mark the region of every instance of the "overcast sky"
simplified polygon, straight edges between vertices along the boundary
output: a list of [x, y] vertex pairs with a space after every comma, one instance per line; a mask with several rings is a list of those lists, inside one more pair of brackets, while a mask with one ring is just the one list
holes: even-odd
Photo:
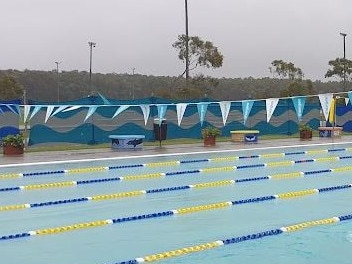
[[[178, 59], [176, 50], [172, 46], [178, 35], [185, 33], [185, 23], [184, 0], [0, 0], [1, 13], [0, 18], [0, 69], [37, 70], [52, 70], [56, 68], [55, 61], [61, 61], [60, 70], [68, 71], [72, 70], [89, 71], [89, 41], [97, 43], [93, 51], [93, 72], [108, 73], [132, 73], [135, 67], [135, 73], [159, 76], [176, 76], [183, 72], [184, 66]], [[276, 59], [292, 62], [303, 70], [306, 78], [323, 80], [328, 67], [328, 61], [343, 56], [343, 38], [339, 32], [347, 33], [346, 42], [346, 58], [352, 58], [352, 0], [188, 0], [189, 14], [189, 34], [213, 42], [224, 56], [223, 68], [212, 70], [205, 70], [204, 73], [216, 77], [263, 77], [270, 76], [269, 68], [272, 61]]]

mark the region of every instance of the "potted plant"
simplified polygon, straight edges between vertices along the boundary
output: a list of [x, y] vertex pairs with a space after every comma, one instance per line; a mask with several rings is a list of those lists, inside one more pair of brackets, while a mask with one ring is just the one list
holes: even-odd
[[300, 139], [303, 140], [307, 140], [312, 139], [312, 129], [309, 125], [305, 124], [300, 124], [299, 129], [300, 135]]
[[213, 126], [209, 126], [202, 129], [202, 137], [204, 141], [204, 146], [214, 146], [216, 143], [216, 137], [221, 135], [221, 132], [219, 128]]
[[17, 133], [19, 134], [11, 134], [6, 136], [2, 138], [1, 143], [1, 145], [3, 149], [3, 154], [6, 155], [14, 155], [23, 154], [24, 152], [24, 135], [21, 133]]

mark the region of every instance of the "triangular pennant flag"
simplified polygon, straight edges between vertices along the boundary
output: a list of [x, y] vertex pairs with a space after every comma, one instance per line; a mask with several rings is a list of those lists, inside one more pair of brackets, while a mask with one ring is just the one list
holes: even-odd
[[352, 93], [350, 90], [348, 93], [348, 97], [351, 104], [352, 104]]
[[277, 98], [268, 98], [270, 99], [266, 99], [266, 104], [267, 118], [267, 122], [268, 124], [270, 120], [272, 116], [272, 115], [274, 112], [279, 101], [279, 99]]
[[178, 126], [180, 126], [182, 120], [186, 109], [188, 105], [189, 104], [183, 103], [179, 103], [177, 104], [176, 105], [176, 110], [177, 114]]
[[333, 99], [333, 95], [332, 93], [328, 93], [326, 94], [320, 94], [318, 95], [322, 109], [325, 119], [326, 120], [328, 120], [329, 111], [331, 104], [331, 103]]
[[84, 107], [83, 105], [74, 105], [76, 106], [72, 106], [62, 111], [62, 112], [66, 112], [71, 111]]
[[100, 96], [104, 103], [104, 105], [110, 105], [112, 104], [108, 101], [110, 100], [108, 100], [102, 95], [98, 92], [99, 97]]
[[10, 108], [10, 111], [17, 115], [19, 115], [19, 111], [20, 113], [18, 106], [16, 105], [6, 105], [9, 110]]
[[121, 105], [116, 111], [112, 117], [112, 119], [118, 115], [122, 112], [130, 107], [130, 105]]
[[347, 107], [349, 100], [349, 98], [345, 97], [344, 100], [345, 100], [345, 104]]
[[306, 98], [307, 97], [292, 97], [292, 101], [298, 118], [299, 123], [302, 119], [303, 111], [305, 106]]
[[201, 125], [202, 126], [204, 121], [207, 109], [209, 103], [207, 103], [201, 102], [203, 103], [198, 103], [197, 106], [199, 117]]
[[162, 121], [164, 118], [166, 113], [167, 107], [167, 105], [157, 105], [158, 117], [158, 122], [160, 127], [162, 122]]
[[47, 106], [46, 116], [45, 119], [45, 124], [47, 122], [51, 115], [54, 109], [54, 106]]
[[226, 124], [227, 119], [230, 111], [231, 103], [232, 102], [223, 101], [221, 102], [219, 102], [219, 104], [221, 111], [223, 122], [224, 127]]
[[145, 125], [146, 125], [149, 117], [150, 111], [150, 105], [140, 105], [140, 107], [143, 113]]
[[26, 123], [27, 121], [28, 116], [30, 112], [31, 106], [29, 105], [24, 105], [23, 116], [23, 122]]
[[65, 106], [66, 105], [62, 105], [60, 106], [52, 113], [51, 117], [55, 116], [58, 112], [59, 113], [68, 107], [67, 105]]
[[36, 114], [37, 114], [42, 107], [43, 106], [35, 106], [29, 118], [30, 121], [35, 115]]
[[87, 119], [93, 115], [98, 107], [96, 106], [90, 106], [88, 110], [87, 114], [84, 120], [85, 123]]
[[243, 114], [244, 124], [245, 125], [248, 118], [250, 114], [250, 112], [254, 103], [254, 101], [252, 100], [244, 100], [246, 101], [242, 101], [242, 110]]

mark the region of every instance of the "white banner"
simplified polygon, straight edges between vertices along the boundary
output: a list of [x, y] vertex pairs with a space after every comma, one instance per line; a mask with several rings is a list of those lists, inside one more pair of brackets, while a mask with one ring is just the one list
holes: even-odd
[[140, 107], [143, 113], [145, 125], [146, 125], [149, 117], [150, 111], [150, 105], [140, 105]]
[[332, 93], [329, 93], [325, 94], [318, 94], [319, 98], [322, 109], [325, 119], [326, 122], [328, 119], [330, 107], [333, 99], [333, 95]]
[[267, 118], [267, 122], [268, 124], [270, 120], [272, 116], [272, 115], [274, 112], [279, 101], [279, 99], [277, 98], [268, 98], [270, 99], [266, 99], [266, 104]]
[[178, 125], [179, 127], [183, 118], [183, 116], [188, 105], [189, 104], [183, 103], [180, 103], [176, 104], [176, 109], [177, 115]]
[[223, 102], [219, 102], [219, 104], [221, 111], [223, 122], [224, 127], [226, 124], [227, 119], [230, 111], [231, 103], [232, 102], [225, 101], [221, 101]]

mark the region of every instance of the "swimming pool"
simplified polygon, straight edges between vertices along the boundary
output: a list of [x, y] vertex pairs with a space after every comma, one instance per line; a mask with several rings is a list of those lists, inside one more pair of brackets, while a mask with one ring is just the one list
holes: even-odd
[[280, 148], [142, 157], [119, 159], [92, 160], [85, 162], [43, 164], [32, 166], [1, 167], [0, 180], [0, 255], [4, 263], [135, 263], [139, 261], [159, 261], [166, 263], [350, 263], [352, 240], [351, 202], [352, 195], [351, 188], [352, 178], [351, 171], [352, 149], [350, 145], [336, 145]]

